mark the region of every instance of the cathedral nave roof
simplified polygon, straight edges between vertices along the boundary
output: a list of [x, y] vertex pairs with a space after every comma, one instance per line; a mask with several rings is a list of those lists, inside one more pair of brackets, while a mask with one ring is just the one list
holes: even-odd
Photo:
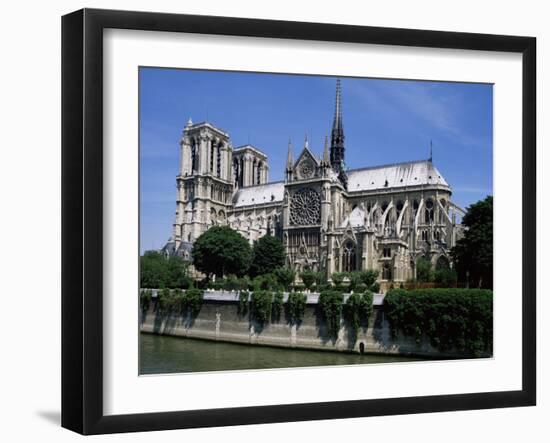
[[236, 208], [246, 206], [275, 203], [282, 202], [284, 197], [284, 181], [279, 181], [260, 185], [252, 186], [240, 188], [235, 195], [233, 199], [235, 209]]
[[407, 187], [425, 185], [437, 185], [450, 187], [439, 171], [430, 160], [416, 161], [356, 169], [352, 169], [347, 172], [348, 176], [348, 192], [379, 190], [387, 188]]

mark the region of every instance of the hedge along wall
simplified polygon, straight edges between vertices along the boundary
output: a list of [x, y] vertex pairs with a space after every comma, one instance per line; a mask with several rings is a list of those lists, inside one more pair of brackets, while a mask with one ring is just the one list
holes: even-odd
[[491, 290], [477, 289], [453, 289], [420, 289], [409, 291], [401, 289], [394, 289], [389, 291], [384, 300], [385, 312], [394, 336], [399, 331], [406, 335], [414, 336], [418, 343], [424, 336], [429, 339], [432, 345], [442, 351], [455, 349], [475, 356], [492, 355], [493, 341], [493, 294]]

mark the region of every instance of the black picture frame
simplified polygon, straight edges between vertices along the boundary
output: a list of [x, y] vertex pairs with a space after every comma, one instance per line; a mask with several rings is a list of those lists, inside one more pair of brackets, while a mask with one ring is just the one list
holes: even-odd
[[[62, 17], [62, 426], [83, 434], [95, 434], [342, 418], [525, 406], [536, 405], [536, 62], [536, 38], [525, 37], [417, 30], [205, 16], [84, 9]], [[522, 215], [522, 390], [493, 392], [299, 404], [293, 404], [106, 416], [103, 412], [102, 273], [103, 165], [103, 97], [103, 30], [107, 28], [325, 41], [522, 53], [523, 78], [522, 117], [523, 200]]]

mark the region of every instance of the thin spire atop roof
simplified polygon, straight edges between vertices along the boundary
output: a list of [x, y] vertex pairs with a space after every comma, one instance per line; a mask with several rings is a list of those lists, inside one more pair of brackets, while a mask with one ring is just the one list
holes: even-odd
[[326, 164], [330, 164], [329, 144], [329, 140], [328, 136], [329, 135], [325, 136], [325, 140], [323, 156], [323, 160]]
[[336, 88], [335, 109], [333, 125], [333, 129], [343, 129], [342, 115], [341, 96], [341, 82], [339, 77], [336, 82]]
[[292, 145], [290, 137], [288, 143], [287, 163], [287, 169], [291, 169], [293, 165], [292, 152]]

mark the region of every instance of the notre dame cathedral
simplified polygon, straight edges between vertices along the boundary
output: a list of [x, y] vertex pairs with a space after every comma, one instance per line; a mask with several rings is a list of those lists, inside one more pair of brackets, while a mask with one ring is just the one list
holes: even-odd
[[403, 281], [416, 277], [416, 262], [419, 257], [426, 257], [437, 267], [451, 265], [449, 251], [463, 230], [455, 215], [463, 215], [465, 211], [451, 202], [451, 187], [432, 162], [431, 156], [426, 160], [350, 169], [345, 166], [345, 138], [343, 124], [340, 80], [337, 80], [335, 107], [330, 143], [327, 136], [321, 158], [309, 149], [307, 137], [303, 148], [295, 160], [289, 141], [284, 181], [268, 182], [269, 169], [268, 156], [252, 144], [233, 148], [229, 134], [209, 123], [193, 124], [190, 119], [183, 131], [179, 171], [176, 178], [177, 194], [173, 236], [162, 250], [190, 261], [193, 241], [213, 225], [228, 225], [239, 232], [252, 243], [265, 234], [280, 237], [286, 251], [288, 265], [298, 270], [311, 269], [325, 272], [328, 278], [334, 272], [373, 269], [379, 270], [380, 282]]

